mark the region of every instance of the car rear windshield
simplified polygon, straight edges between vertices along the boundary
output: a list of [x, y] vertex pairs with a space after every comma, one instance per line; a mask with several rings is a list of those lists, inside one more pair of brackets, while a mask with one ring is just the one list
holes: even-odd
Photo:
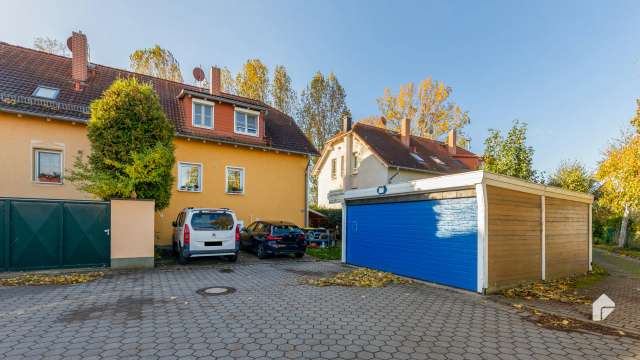
[[227, 231], [232, 229], [234, 224], [233, 218], [231, 214], [222, 212], [197, 212], [192, 215], [191, 221], [191, 225], [194, 230], [204, 230], [223, 231]]
[[302, 230], [298, 227], [294, 225], [274, 225], [272, 228], [272, 234], [276, 236], [279, 235], [283, 235], [291, 233], [302, 233]]

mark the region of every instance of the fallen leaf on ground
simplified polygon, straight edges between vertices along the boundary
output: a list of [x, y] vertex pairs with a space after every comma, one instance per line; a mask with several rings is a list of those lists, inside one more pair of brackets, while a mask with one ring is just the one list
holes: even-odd
[[597, 279], [608, 274], [606, 270], [594, 264], [593, 271], [586, 275], [582, 276], [569, 277], [555, 280], [543, 281], [527, 284], [521, 286], [503, 290], [502, 293], [505, 297], [512, 298], [519, 298], [527, 300], [556, 301], [564, 303], [585, 304], [590, 304], [593, 302], [588, 298], [578, 294], [577, 287], [578, 282], [583, 282], [587, 279]]
[[411, 280], [405, 279], [393, 274], [369, 269], [358, 269], [348, 272], [339, 273], [332, 277], [313, 279], [305, 279], [302, 281], [304, 284], [322, 287], [327, 286], [339, 286], [362, 287], [382, 287], [390, 283], [397, 284], [408, 284], [413, 282]]
[[88, 273], [77, 273], [55, 274], [30, 274], [22, 275], [11, 278], [0, 278], [0, 286], [27, 286], [50, 285], [63, 285], [78, 284], [93, 281], [105, 275], [103, 272], [90, 272]]

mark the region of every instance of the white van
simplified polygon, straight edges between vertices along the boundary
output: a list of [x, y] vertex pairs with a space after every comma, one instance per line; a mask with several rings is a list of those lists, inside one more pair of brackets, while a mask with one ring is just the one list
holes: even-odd
[[236, 261], [239, 250], [241, 225], [238, 221], [233, 211], [225, 208], [186, 208], [181, 211], [173, 223], [173, 249], [178, 258], [179, 264], [185, 264], [190, 257], [211, 256], [224, 256], [230, 261]]

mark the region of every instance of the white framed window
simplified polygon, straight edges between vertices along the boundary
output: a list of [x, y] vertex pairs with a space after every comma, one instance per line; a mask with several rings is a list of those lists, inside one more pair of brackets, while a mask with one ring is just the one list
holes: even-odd
[[359, 161], [359, 156], [358, 152], [353, 152], [352, 161], [352, 174], [356, 174], [358, 173]]
[[63, 151], [42, 149], [34, 149], [33, 154], [34, 158], [33, 180], [38, 183], [47, 184], [63, 184]]
[[225, 182], [225, 192], [229, 194], [244, 194], [244, 181], [245, 173], [244, 168], [240, 167], [230, 166], [226, 166], [225, 171], [226, 171]]
[[331, 160], [331, 179], [334, 180], [337, 178], [337, 160], [338, 159], [334, 158], [332, 159]]
[[214, 129], [214, 103], [198, 99], [192, 99], [192, 124], [194, 127], [198, 127], [210, 129]]
[[32, 94], [32, 96], [44, 98], [53, 100], [57, 98], [58, 95], [60, 90], [57, 88], [39, 85], [37, 87]]
[[202, 192], [202, 164], [197, 163], [179, 162], [178, 165], [178, 190], [188, 192]]
[[345, 158], [343, 154], [340, 158], [340, 173], [341, 177], [344, 177], [345, 175]]
[[254, 136], [258, 137], [259, 133], [259, 112], [246, 109], [236, 108], [234, 112], [234, 132], [240, 134]]

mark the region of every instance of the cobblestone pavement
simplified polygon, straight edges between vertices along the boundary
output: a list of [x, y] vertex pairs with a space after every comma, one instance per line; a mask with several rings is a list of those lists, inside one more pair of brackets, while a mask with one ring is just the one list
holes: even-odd
[[[226, 358], [424, 359], [640, 359], [640, 342], [624, 337], [613, 337], [575, 332], [563, 332], [542, 328], [526, 320], [515, 309], [485, 300], [482, 296], [421, 284], [397, 285], [381, 288], [314, 287], [300, 284], [299, 280], [306, 276], [326, 276], [346, 269], [338, 263], [280, 259], [273, 261], [227, 264], [220, 262], [212, 265], [172, 266], [147, 271], [115, 272], [93, 283], [68, 286], [0, 288], [0, 358], [95, 359], [165, 359]], [[195, 292], [199, 289], [214, 285], [235, 287], [237, 291], [225, 296], [204, 296]]]
[[[604, 293], [614, 300], [616, 307], [615, 311], [601, 323], [622, 329], [629, 332], [640, 334], [640, 261], [621, 257], [599, 249], [594, 249], [593, 261], [607, 269], [610, 275], [591, 287], [579, 290], [580, 294], [594, 300]], [[592, 314], [592, 305], [570, 304], [548, 301], [515, 299], [511, 302], [523, 303], [547, 311], [573, 318], [584, 320], [591, 320]]]
[[603, 322], [605, 323], [620, 327], [635, 332], [640, 333], [640, 261], [625, 258], [611, 254], [605, 251], [596, 249], [594, 252], [594, 262], [604, 266], [610, 273], [609, 277], [583, 292], [589, 297], [595, 299], [604, 293], [613, 299], [616, 304], [616, 310]]

